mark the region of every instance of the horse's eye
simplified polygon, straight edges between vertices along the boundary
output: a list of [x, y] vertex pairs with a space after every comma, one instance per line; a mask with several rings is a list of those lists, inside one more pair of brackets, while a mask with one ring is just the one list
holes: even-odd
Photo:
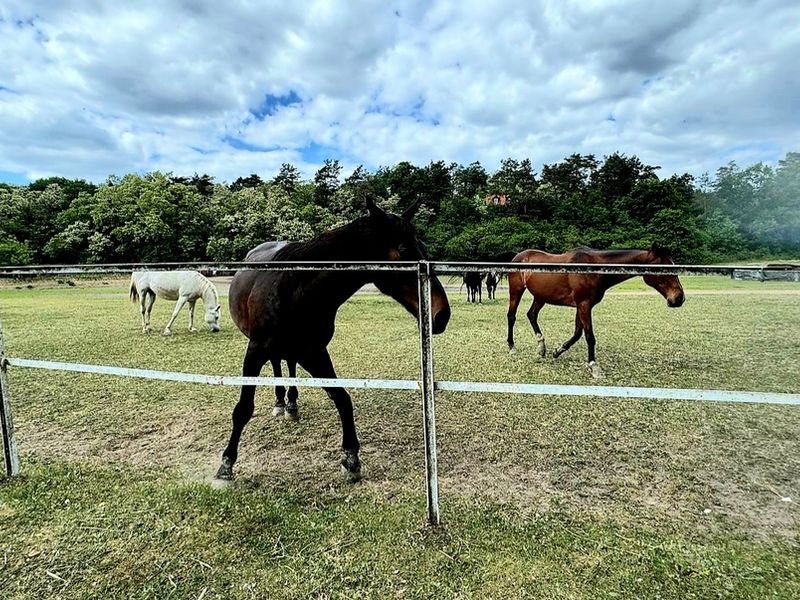
[[397, 248], [397, 251], [402, 255], [404, 255], [406, 253], [407, 249], [407, 247], [403, 244], [399, 244]]

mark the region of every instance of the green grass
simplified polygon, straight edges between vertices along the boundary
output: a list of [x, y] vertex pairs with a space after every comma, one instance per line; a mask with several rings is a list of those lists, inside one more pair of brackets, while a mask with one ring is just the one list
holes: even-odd
[[[259, 389], [256, 415], [244, 433], [235, 485], [217, 490], [210, 482], [226, 439], [238, 390], [11, 368], [10, 374], [23, 477], [0, 484], [0, 598], [168, 597], [312, 597], [755, 598], [800, 596], [800, 441], [800, 413], [796, 407], [443, 393], [437, 399], [443, 533], [425, 530], [419, 397], [407, 391], [353, 391], [366, 479], [354, 486], [343, 481], [337, 469], [340, 430], [335, 412], [320, 390], [301, 389], [299, 424], [271, 419], [272, 390]], [[683, 278], [689, 302], [672, 311], [656, 293], [635, 280], [619, 287], [595, 311], [598, 353], [608, 384], [800, 392], [800, 288], [791, 284], [732, 282], [723, 278]], [[184, 313], [172, 338], [140, 335], [136, 308], [127, 301], [123, 284], [80, 282], [76, 288], [0, 289], [0, 310], [9, 355], [218, 374], [238, 373], [245, 341], [224, 315], [220, 335], [186, 333]], [[476, 307], [453, 293], [451, 326], [435, 343], [438, 379], [591, 384], [583, 340], [557, 361], [535, 357], [536, 342], [521, 308], [517, 324], [518, 355], [505, 349], [505, 295]], [[387, 297], [357, 296], [341, 309], [330, 353], [342, 377], [417, 378], [418, 344], [415, 321]], [[572, 310], [547, 306], [539, 317], [551, 350], [572, 333]], [[152, 321], [157, 328], [167, 320], [171, 305], [158, 300]]]

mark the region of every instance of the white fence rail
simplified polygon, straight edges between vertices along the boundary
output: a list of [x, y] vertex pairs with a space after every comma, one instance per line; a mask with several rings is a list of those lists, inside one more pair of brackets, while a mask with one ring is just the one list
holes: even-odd
[[578, 272], [639, 275], [650, 274], [692, 274], [733, 276], [744, 271], [764, 272], [766, 267], [678, 265], [629, 265], [501, 263], [362, 262], [335, 262], [201, 263], [134, 263], [95, 265], [57, 265], [0, 267], [0, 278], [21, 278], [66, 275], [100, 275], [128, 273], [132, 270], [161, 270], [194, 269], [213, 275], [229, 274], [244, 269], [304, 271], [417, 271], [419, 288], [420, 380], [390, 380], [376, 379], [219, 376], [100, 365], [60, 362], [6, 356], [3, 341], [3, 330], [0, 322], [0, 412], [5, 470], [8, 477], [19, 473], [19, 465], [11, 409], [11, 400], [6, 371], [8, 367], [30, 368], [182, 382], [232, 386], [253, 385], [257, 386], [340, 387], [376, 389], [421, 390], [427, 490], [428, 521], [435, 526], [440, 523], [436, 442], [435, 391], [582, 396], [800, 405], [800, 394], [725, 390], [563, 385], [455, 381], [435, 380], [431, 329], [430, 278], [435, 274], [452, 274], [489, 270], [543, 272]]

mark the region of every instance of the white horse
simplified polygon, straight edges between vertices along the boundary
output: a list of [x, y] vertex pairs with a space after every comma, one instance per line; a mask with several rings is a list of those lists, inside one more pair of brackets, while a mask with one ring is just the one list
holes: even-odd
[[220, 307], [217, 291], [213, 283], [197, 271], [141, 271], [131, 273], [130, 296], [132, 301], [139, 301], [142, 320], [142, 333], [151, 333], [150, 316], [156, 296], [170, 300], [177, 300], [173, 313], [162, 335], [171, 335], [171, 328], [183, 305], [189, 303], [189, 331], [194, 332], [198, 331], [194, 326], [194, 314], [196, 301], [202, 297], [205, 308], [205, 322], [212, 332], [219, 332]]

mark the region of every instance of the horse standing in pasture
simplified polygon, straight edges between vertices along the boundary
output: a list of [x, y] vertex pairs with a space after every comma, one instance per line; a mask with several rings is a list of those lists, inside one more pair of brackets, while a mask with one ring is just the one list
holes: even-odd
[[463, 276], [463, 281], [462, 286], [466, 284], [467, 294], [467, 301], [473, 303], [482, 302], [481, 293], [482, 282], [485, 274], [478, 272], [465, 272]]
[[131, 274], [130, 291], [130, 300], [139, 302], [142, 322], [142, 333], [151, 333], [150, 318], [153, 305], [157, 296], [169, 300], [177, 301], [172, 315], [163, 332], [164, 337], [171, 335], [171, 328], [180, 311], [185, 304], [189, 304], [189, 332], [198, 332], [194, 325], [195, 303], [202, 297], [205, 309], [205, 322], [212, 332], [219, 332], [220, 307], [217, 291], [213, 283], [197, 271], [136, 271]]
[[496, 290], [498, 283], [499, 278], [495, 271], [487, 271], [485, 280], [487, 291], [487, 295], [488, 299], [496, 299]]
[[[279, 376], [281, 360], [286, 360], [291, 376], [295, 376], [294, 369], [298, 363], [314, 378], [336, 378], [336, 373], [327, 349], [335, 329], [335, 318], [339, 307], [366, 283], [373, 283], [381, 292], [390, 296], [415, 316], [419, 317], [418, 283], [416, 273], [381, 271], [274, 271], [242, 270], [235, 275], [230, 286], [229, 299], [231, 319], [249, 340], [243, 363], [243, 376], [258, 376], [264, 364], [269, 361]], [[366, 202], [368, 214], [345, 225], [323, 233], [310, 241], [289, 243], [276, 248], [273, 243], [251, 251], [245, 259], [252, 262], [271, 261], [417, 261], [426, 257], [411, 221], [416, 204], [400, 216], [385, 212], [369, 197]], [[342, 427], [342, 466], [354, 481], [360, 477], [359, 441], [356, 433], [351, 396], [342, 387], [325, 387], [325, 391], [337, 409]], [[254, 412], [255, 386], [243, 386], [232, 416], [232, 431], [217, 474], [219, 479], [232, 479], [242, 431]], [[436, 334], [444, 332], [450, 317], [450, 308], [446, 294], [438, 278], [431, 276], [432, 331]], [[276, 407], [282, 408], [283, 400], [276, 390]], [[296, 413], [296, 396], [288, 398]]]
[[[613, 286], [633, 277], [635, 275], [612, 274], [525, 272], [509, 272], [508, 343], [511, 352], [515, 351], [513, 331], [518, 305], [526, 289], [533, 295], [533, 302], [527, 316], [538, 339], [538, 353], [543, 358], [546, 354], [545, 338], [538, 324], [538, 313], [545, 304], [576, 307], [574, 335], [552, 353], [555, 359], [566, 351], [585, 333], [588, 349], [588, 363], [594, 377], [599, 379], [604, 374], [596, 361], [595, 350], [596, 340], [592, 325], [592, 310], [603, 298], [606, 291]], [[667, 251], [654, 244], [650, 249], [615, 250], [601, 251], [581, 247], [563, 254], [551, 254], [537, 250], [526, 250], [517, 254], [511, 262], [536, 263], [583, 263], [640, 265], [663, 264], [674, 264]], [[678, 277], [673, 275], [643, 275], [644, 282], [658, 291], [667, 301], [668, 307], [680, 307], [685, 299], [683, 288]]]

